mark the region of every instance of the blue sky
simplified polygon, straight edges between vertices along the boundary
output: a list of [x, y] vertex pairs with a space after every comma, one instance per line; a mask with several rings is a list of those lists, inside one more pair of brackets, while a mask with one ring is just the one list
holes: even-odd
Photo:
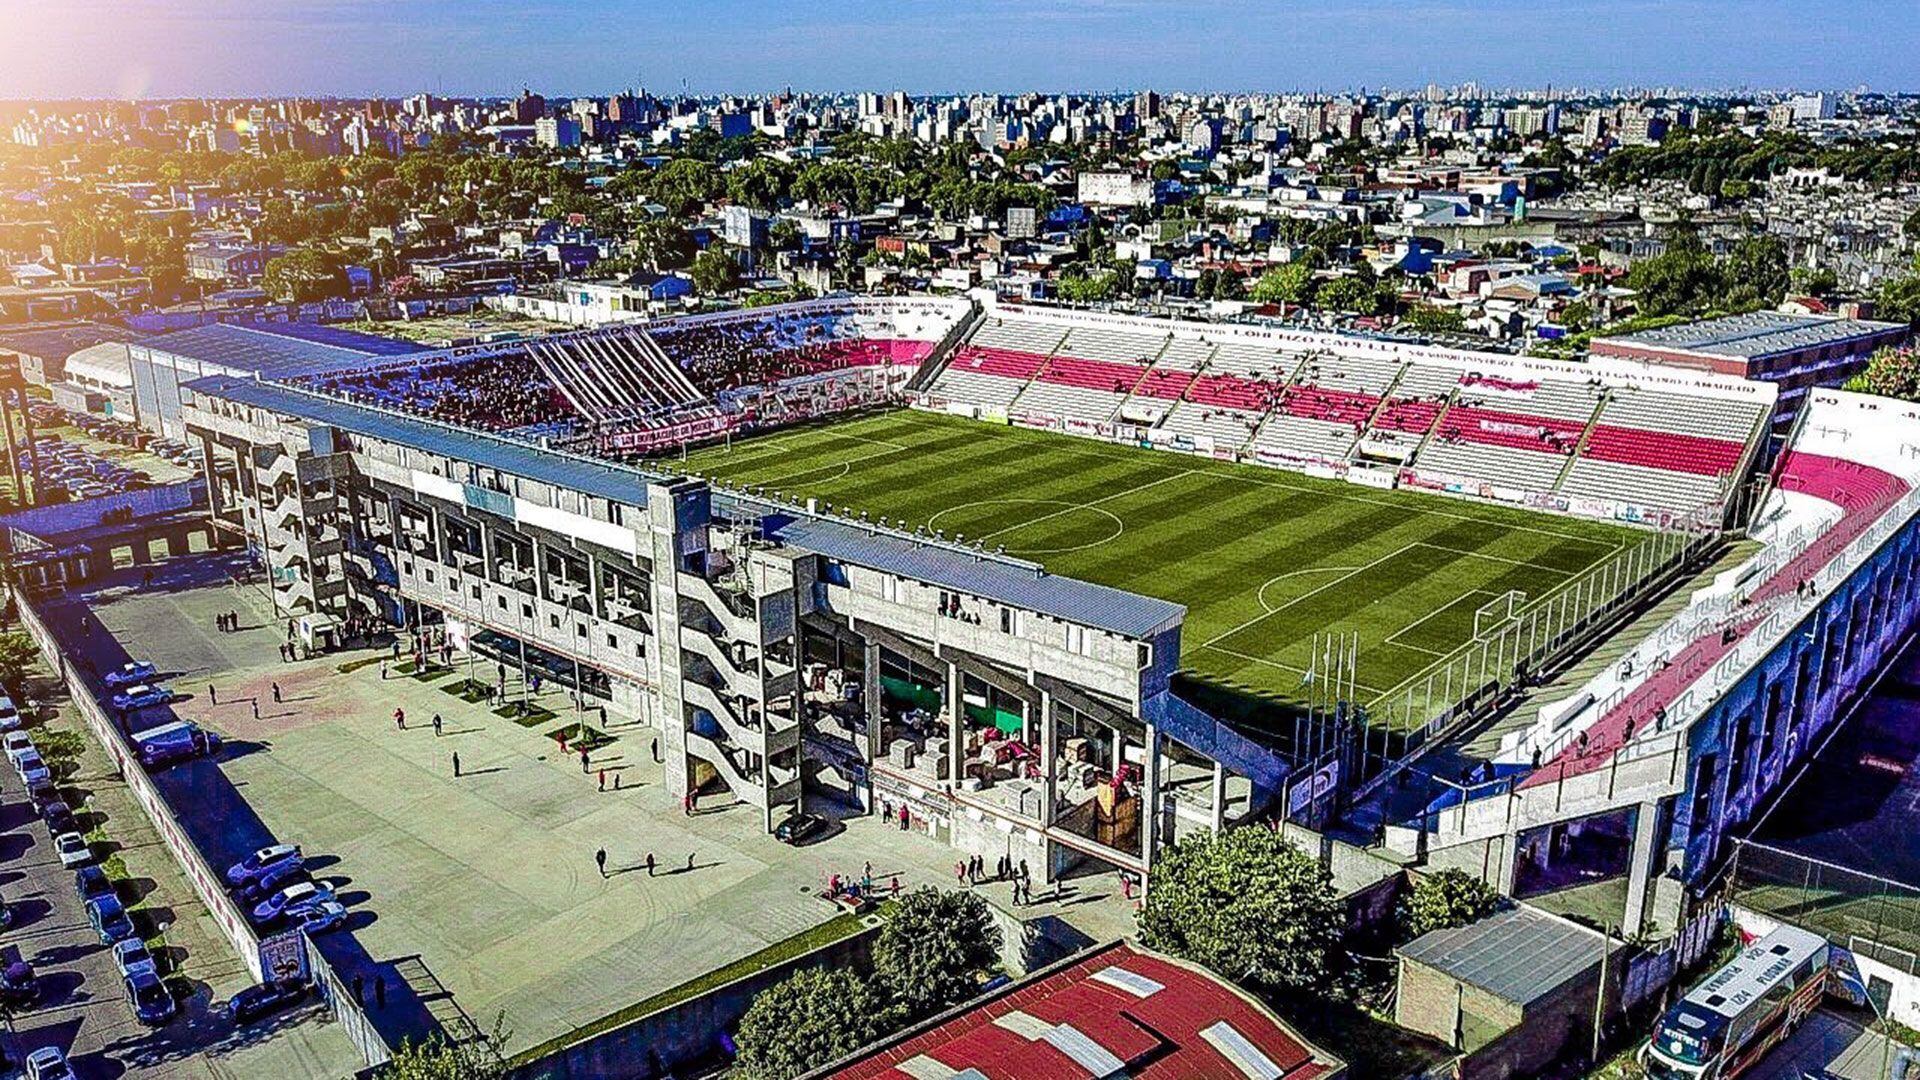
[[1920, 89], [1920, 6], [1876, 0], [1322, 0], [900, 0], [621, 2], [610, 0], [0, 0], [0, 97], [447, 93], [497, 95], [529, 85], [553, 94], [600, 93], [631, 84], [696, 93], [900, 88], [919, 93], [1155, 87], [1194, 90], [1342, 89], [1478, 81], [1484, 85], [1652, 85]]

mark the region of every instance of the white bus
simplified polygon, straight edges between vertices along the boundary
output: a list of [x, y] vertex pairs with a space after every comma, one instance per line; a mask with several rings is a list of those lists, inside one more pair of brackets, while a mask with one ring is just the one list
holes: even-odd
[[1785, 1037], [1820, 1001], [1830, 969], [1830, 947], [1824, 937], [1784, 924], [1750, 946], [1669, 1009], [1638, 1057], [1652, 1080], [1731, 1080], [1748, 1070]]

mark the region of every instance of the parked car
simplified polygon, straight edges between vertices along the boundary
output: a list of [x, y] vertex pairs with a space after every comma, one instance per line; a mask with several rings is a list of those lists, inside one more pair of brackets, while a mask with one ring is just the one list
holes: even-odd
[[27, 784], [28, 796], [36, 808], [42, 808], [59, 799], [58, 792], [49, 778], [32, 781]]
[[226, 875], [229, 886], [242, 887], [271, 869], [290, 861], [298, 863], [304, 862], [300, 847], [295, 844], [277, 844], [259, 849], [227, 869]]
[[86, 911], [89, 922], [98, 935], [103, 946], [135, 936], [135, 928], [116, 896], [108, 895], [94, 899], [86, 904]]
[[124, 983], [127, 995], [138, 1019], [149, 1026], [162, 1024], [172, 1017], [175, 1011], [175, 1003], [170, 993], [154, 971], [146, 968], [124, 976]]
[[7, 731], [0, 739], [0, 746], [3, 746], [8, 760], [18, 768], [18, 762], [23, 755], [37, 752], [30, 735], [22, 731]]
[[51, 772], [36, 750], [21, 757], [16, 764], [22, 781], [30, 787], [37, 783], [51, 783]]
[[322, 882], [305, 881], [290, 885], [274, 893], [258, 903], [252, 910], [252, 917], [257, 924], [268, 924], [284, 916], [298, 916], [307, 909], [334, 898], [332, 887]]
[[226, 1010], [230, 1019], [237, 1024], [244, 1024], [268, 1015], [299, 1002], [307, 995], [308, 989], [306, 982], [296, 980], [275, 980], [243, 989], [227, 1002]]
[[775, 828], [774, 834], [777, 840], [792, 845], [800, 844], [826, 827], [826, 820], [816, 815], [801, 811], [795, 811], [778, 824]]
[[25, 1064], [25, 1073], [28, 1080], [73, 1080], [74, 1075], [63, 1054], [57, 1047], [42, 1047], [28, 1054]]
[[136, 938], [116, 942], [112, 947], [113, 956], [117, 967], [123, 977], [129, 976], [138, 971], [144, 970], [153, 973], [157, 973], [157, 964], [144, 942]]
[[130, 661], [118, 669], [107, 674], [103, 680], [106, 686], [116, 689], [145, 683], [157, 676], [157, 670], [154, 664], [148, 661]]
[[286, 886], [309, 880], [303, 861], [298, 862], [287, 860], [266, 870], [236, 891], [236, 897], [244, 904], [255, 904]]
[[349, 913], [345, 905], [336, 900], [327, 900], [309, 907], [298, 915], [300, 929], [310, 935], [316, 935], [339, 927]]
[[10, 696], [0, 693], [0, 731], [11, 732], [19, 729], [23, 722], [23, 717], [18, 706]]
[[39, 999], [40, 988], [32, 965], [24, 960], [16, 960], [0, 968], [0, 999], [15, 1007], [30, 1005]]
[[83, 904], [100, 897], [111, 895], [113, 888], [103, 869], [97, 865], [86, 865], [75, 870], [75, 883], [76, 891]]
[[45, 803], [39, 807], [42, 818], [51, 833], [57, 835], [61, 833], [77, 831], [77, 823], [71, 810], [65, 802], [56, 798]]
[[165, 687], [159, 687], [148, 684], [137, 684], [122, 692], [115, 694], [112, 699], [113, 707], [122, 712], [130, 712], [149, 707], [156, 707], [173, 701], [173, 692]]
[[78, 833], [66, 832], [54, 837], [54, 847], [59, 860], [65, 868], [71, 869], [93, 862], [93, 854], [89, 845]]

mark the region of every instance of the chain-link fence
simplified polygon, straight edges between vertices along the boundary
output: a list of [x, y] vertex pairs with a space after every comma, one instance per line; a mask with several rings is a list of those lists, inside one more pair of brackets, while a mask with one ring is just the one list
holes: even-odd
[[1920, 888], [1753, 841], [1737, 845], [1728, 880], [1730, 902], [1749, 910], [1823, 934], [1831, 940], [1904, 970], [1914, 971], [1916, 954], [1920, 954]]

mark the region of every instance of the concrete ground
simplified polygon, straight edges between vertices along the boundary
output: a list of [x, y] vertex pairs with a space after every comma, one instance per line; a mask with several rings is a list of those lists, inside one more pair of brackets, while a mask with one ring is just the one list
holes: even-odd
[[[119, 857], [127, 869], [134, 925], [147, 935], [164, 930], [165, 946], [155, 951], [181, 1005], [174, 1020], [150, 1029], [134, 1018], [111, 957], [87, 924], [69, 872], [53, 857], [46, 827], [38, 821], [15, 776], [8, 772], [0, 819], [8, 856], [5, 894], [18, 919], [3, 939], [32, 963], [50, 991], [48, 999], [15, 1015], [11, 1047], [19, 1053], [54, 1044], [68, 1054], [81, 1078], [132, 1076], [194, 1080], [249, 1076], [346, 1077], [362, 1066], [357, 1050], [317, 1004], [236, 1030], [220, 1010], [226, 999], [253, 982], [123, 782], [112, 770], [104, 752], [88, 738], [75, 770], [60, 786], [85, 825], [102, 829], [110, 839], [96, 849]], [[85, 730], [59, 684], [50, 677], [33, 680], [31, 691], [41, 707], [29, 733]]]
[[1890, 1070], [1901, 1049], [1897, 1044], [1890, 1049], [1887, 1040], [1878, 1033], [1866, 1029], [1857, 1021], [1830, 1010], [1820, 1010], [1811, 1015], [1800, 1029], [1759, 1063], [1749, 1075], [1752, 1080], [1879, 1080], [1890, 1075]]
[[[764, 834], [757, 809], [713, 805], [688, 818], [663, 785], [649, 730], [616, 720], [609, 725], [617, 741], [593, 754], [589, 774], [547, 734], [574, 719], [565, 694], [547, 691], [539, 700], [560, 715], [530, 729], [445, 692], [466, 670], [425, 681], [382, 670], [385, 650], [366, 649], [284, 664], [275, 654], [287, 631], [259, 590], [222, 584], [194, 562], [170, 565], [151, 589], [130, 574], [86, 599], [94, 615], [131, 655], [153, 660], [185, 696], [173, 709], [229, 738], [219, 766], [273, 838], [301, 843], [358, 913], [348, 926], [375, 964], [404, 981], [443, 1025], [488, 1028], [503, 1015], [510, 1051], [542, 1041], [826, 920], [836, 910], [812, 895], [834, 873], [858, 875], [869, 861], [877, 880], [953, 886], [954, 850], [863, 817], [809, 846], [791, 848]], [[1023, 916], [1056, 915], [1096, 941], [1131, 932], [1131, 909], [1107, 874], [1070, 883], [1058, 903], [1031, 906]], [[214, 630], [215, 614], [232, 609], [242, 614], [237, 634]], [[1008, 885], [986, 885], [989, 902], [1008, 905]], [[235, 852], [260, 840], [259, 835], [235, 835]], [[608, 852], [608, 877], [595, 867], [599, 848]], [[406, 711], [406, 731], [392, 717], [397, 707]], [[444, 720], [440, 737], [430, 727], [435, 712]], [[60, 621], [79, 617], [71, 604]]]

